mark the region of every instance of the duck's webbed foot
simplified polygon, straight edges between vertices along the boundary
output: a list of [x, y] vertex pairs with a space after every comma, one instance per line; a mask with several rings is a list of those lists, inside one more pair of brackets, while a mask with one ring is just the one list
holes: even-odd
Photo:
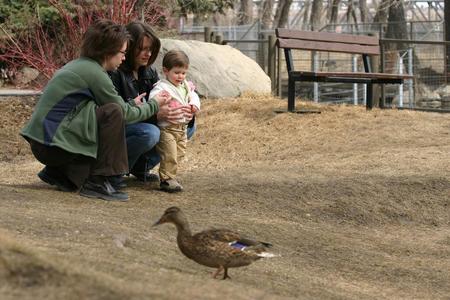
[[224, 268], [224, 275], [222, 279], [224, 280], [227, 279], [231, 279], [230, 275], [229, 277], [228, 274], [228, 268]]
[[224, 270], [224, 267], [223, 266], [219, 266], [219, 268], [214, 272], [212, 277], [215, 279], [216, 279], [219, 274]]

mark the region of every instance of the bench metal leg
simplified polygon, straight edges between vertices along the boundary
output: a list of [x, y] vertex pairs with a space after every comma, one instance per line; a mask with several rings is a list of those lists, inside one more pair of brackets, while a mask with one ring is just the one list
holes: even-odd
[[366, 100], [366, 108], [367, 110], [371, 110], [373, 107], [373, 85], [372, 83], [368, 83], [366, 86], [366, 95], [367, 93]]
[[294, 112], [295, 110], [295, 82], [293, 79], [289, 78], [288, 83], [288, 109], [287, 107], [288, 112]]

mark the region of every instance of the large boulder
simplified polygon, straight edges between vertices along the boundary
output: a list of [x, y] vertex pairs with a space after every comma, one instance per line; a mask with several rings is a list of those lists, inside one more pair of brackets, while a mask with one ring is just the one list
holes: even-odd
[[247, 91], [263, 93], [270, 93], [271, 89], [271, 84], [270, 79], [256, 62], [239, 51], [227, 45], [221, 45], [196, 41], [188, 41], [168, 39], [161, 39], [162, 47], [157, 59], [154, 64], [159, 73], [160, 77], [163, 78], [162, 69], [162, 58], [167, 51], [174, 49], [182, 50], [188, 55], [190, 62], [187, 79], [193, 81], [196, 87], [196, 90], [199, 95], [211, 98], [230, 97], [236, 97]]

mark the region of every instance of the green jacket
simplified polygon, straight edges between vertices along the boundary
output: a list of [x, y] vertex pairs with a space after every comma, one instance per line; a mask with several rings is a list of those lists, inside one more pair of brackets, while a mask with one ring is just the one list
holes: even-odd
[[133, 106], [126, 104], [118, 94], [111, 80], [102, 66], [92, 59], [82, 57], [70, 62], [56, 72], [45, 88], [35, 108], [30, 120], [22, 130], [21, 133], [25, 138], [34, 140], [45, 145], [56, 146], [70, 152], [84, 155], [96, 158], [98, 141], [96, 116], [95, 109], [99, 106], [109, 103], [117, 103], [122, 107], [127, 124], [134, 123], [148, 119], [158, 111], [159, 107], [157, 102], [152, 99], [142, 106]]

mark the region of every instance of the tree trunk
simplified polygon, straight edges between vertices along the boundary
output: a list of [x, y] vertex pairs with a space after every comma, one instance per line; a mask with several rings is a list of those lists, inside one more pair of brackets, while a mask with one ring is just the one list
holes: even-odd
[[307, 30], [309, 30], [309, 18], [310, 14], [311, 0], [307, 0], [305, 3], [303, 10], [303, 20], [302, 29]]
[[214, 26], [220, 26], [221, 24], [222, 15], [219, 13], [217, 12], [216, 11], [212, 17], [212, 19]]
[[348, 25], [349, 24], [350, 24], [352, 18], [357, 32], [358, 30], [358, 25], [355, 11], [353, 7], [353, 1], [348, 1], [348, 7], [346, 15]]
[[[388, 13], [390, 5], [393, 0], [382, 0], [378, 7], [377, 6], [377, 11], [374, 17], [373, 22], [375, 24], [372, 24], [371, 29], [375, 31], [379, 31], [381, 25], [377, 24], [380, 23], [386, 23], [387, 21]], [[380, 36], [381, 39], [384, 36]]]
[[[403, 0], [392, 0], [391, 4], [389, 8], [388, 22], [386, 34], [386, 38], [408, 40], [408, 33], [403, 2]], [[405, 50], [409, 47], [409, 43], [397, 43], [388, 43], [385, 47], [386, 51], [385, 60], [386, 70], [391, 70], [395, 73], [399, 73], [398, 65], [398, 61], [400, 53], [399, 50]], [[409, 66], [407, 54], [402, 57], [403, 63], [403, 73], [407, 73]], [[420, 64], [418, 57], [414, 56], [414, 61], [416, 64]]]
[[362, 23], [366, 23], [368, 21], [367, 18], [368, 13], [367, 6], [367, 0], [359, 0], [359, 6], [361, 17], [361, 21]]
[[195, 14], [194, 13], [193, 20], [193, 26], [198, 26], [202, 25], [204, 21], [204, 17], [203, 15]]
[[269, 29], [271, 28], [272, 18], [272, 13], [274, 2], [274, 0], [265, 0], [262, 5], [261, 11], [260, 13], [261, 23], [262, 29]]
[[323, 5], [323, 0], [313, 0], [312, 4], [310, 20], [311, 30], [314, 31], [319, 29], [321, 25], [321, 17]]
[[278, 4], [277, 5], [275, 14], [273, 22], [273, 29], [279, 28], [278, 27], [279, 21], [281, 14], [282, 7], [284, 6], [284, 2], [287, 0], [278, 0]]
[[342, 0], [333, 0], [332, 3], [330, 19], [330, 23], [333, 24], [337, 24], [337, 23], [339, 8], [341, 1]]
[[[393, 0], [392, 5], [389, 6], [388, 24], [387, 28], [386, 37], [394, 39], [408, 39], [408, 35], [407, 26], [404, 9], [403, 0]], [[391, 49], [395, 49], [397, 50], [406, 48], [407, 44], [396, 43], [392, 43], [392, 47], [388, 47]]]
[[287, 23], [288, 23], [289, 11], [292, 1], [293, 0], [278, 0], [278, 5], [274, 19], [273, 28], [282, 28], [286, 27]]
[[289, 19], [289, 15], [290, 7], [292, 3], [292, 0], [286, 0], [282, 10], [281, 13], [281, 15], [279, 21], [278, 27], [283, 28], [285, 28], [288, 24]]
[[241, 3], [238, 15], [238, 25], [242, 25], [249, 24], [252, 22], [253, 12], [253, 1], [251, 0], [240, 0], [240, 4]]

